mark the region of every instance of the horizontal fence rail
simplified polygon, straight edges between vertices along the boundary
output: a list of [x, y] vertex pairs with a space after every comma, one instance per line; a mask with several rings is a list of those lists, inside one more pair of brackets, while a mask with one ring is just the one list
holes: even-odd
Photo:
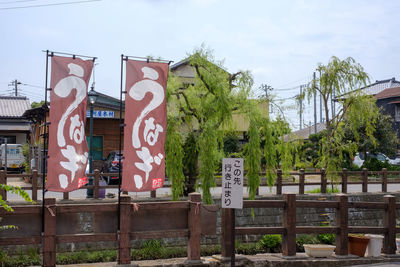
[[[231, 222], [234, 214], [231, 209], [222, 209], [221, 213], [222, 229], [222, 257], [229, 257], [232, 252], [232, 228], [236, 235], [282, 234], [282, 254], [285, 256], [296, 256], [296, 234], [335, 234], [336, 255], [344, 256], [348, 255], [348, 233], [367, 234], [379, 234], [384, 235], [383, 252], [386, 254], [396, 254], [396, 233], [400, 233], [400, 227], [396, 227], [396, 210], [400, 208], [400, 203], [396, 203], [396, 198], [390, 194], [383, 197], [383, 202], [348, 202], [348, 196], [344, 194], [336, 194], [336, 201], [316, 200], [296, 200], [296, 195], [292, 193], [285, 193], [282, 200], [243, 200], [243, 208], [257, 208], [274, 209], [278, 208], [282, 209], [282, 227], [233, 227]], [[296, 210], [302, 208], [330, 208], [335, 210], [334, 226], [296, 226]], [[384, 211], [383, 222], [383, 226], [367, 226], [349, 226], [348, 215], [350, 209], [380, 209]]]
[[[348, 171], [345, 167], [342, 171], [332, 173], [332, 175], [336, 175], [337, 179], [328, 179], [324, 169], [318, 172], [306, 172], [304, 169], [294, 172], [287, 173], [291, 178], [284, 178], [283, 170], [277, 170], [275, 182], [273, 186], [276, 188], [276, 194], [281, 195], [283, 186], [297, 186], [299, 189], [299, 194], [305, 194], [305, 186], [319, 186], [321, 193], [326, 193], [328, 185], [333, 185], [340, 186], [340, 190], [343, 194], [348, 192], [348, 185], [361, 184], [361, 192], [368, 192], [368, 185], [377, 184], [381, 184], [381, 192], [388, 192], [388, 184], [400, 184], [400, 171], [389, 171], [385, 168], [380, 171], [368, 171], [366, 168], [361, 171]], [[34, 170], [29, 174], [7, 174], [4, 170], [0, 170], [0, 184], [7, 184], [7, 178], [26, 178], [30, 181], [31, 185], [21, 187], [21, 188], [32, 192], [32, 199], [37, 201], [38, 195], [38, 190], [42, 190], [42, 183], [39, 183], [39, 179], [42, 179], [42, 174]], [[98, 169], [87, 176], [93, 178], [93, 185], [86, 185], [78, 190], [93, 189], [93, 198], [96, 199], [100, 198], [100, 189], [117, 189], [119, 185], [100, 185], [100, 180], [104, 177], [118, 175], [115, 173], [101, 173]], [[268, 186], [267, 181], [265, 177], [265, 173], [260, 173], [261, 179], [260, 186]], [[306, 177], [311, 175], [319, 177], [319, 181], [313, 182], [307, 182]], [[221, 177], [218, 172], [215, 178], [217, 186], [221, 186]], [[6, 191], [0, 189], [0, 195], [7, 201], [7, 195]], [[162, 188], [168, 188], [171, 186], [170, 182], [167, 178]], [[69, 193], [67, 192], [62, 194], [64, 199], [69, 199]], [[156, 191], [151, 191], [150, 196], [156, 198]], [[399, 176], [395, 179], [388, 179], [388, 175]], [[244, 181], [244, 186], [247, 186], [247, 179], [245, 176]], [[372, 181], [371, 174], [375, 176]], [[352, 181], [348, 180], [352, 177]]]
[[[118, 264], [131, 264], [131, 241], [140, 239], [187, 237], [188, 261], [200, 261], [200, 241], [201, 235], [216, 235], [216, 206], [214, 205], [203, 208], [200, 193], [190, 193], [188, 201], [168, 202], [143, 202], [139, 204], [131, 202], [131, 198], [126, 195], [121, 195], [120, 208], [118, 213], [118, 203], [65, 204], [57, 203], [55, 198], [45, 198], [44, 209], [39, 205], [27, 205], [12, 206], [14, 211], [10, 212], [0, 208], [0, 216], [4, 219], [3, 223], [16, 225], [21, 231], [10, 233], [4, 232], [0, 238], [0, 246], [37, 244], [42, 244], [43, 266], [55, 266], [56, 261], [56, 245], [63, 243], [96, 242], [116, 242], [118, 246]], [[83, 213], [91, 213], [93, 217], [93, 233], [83, 233], [78, 230], [79, 221], [78, 216]], [[41, 235], [41, 231], [42, 211], [44, 212], [44, 231]], [[120, 224], [119, 231], [117, 219], [119, 213]]]

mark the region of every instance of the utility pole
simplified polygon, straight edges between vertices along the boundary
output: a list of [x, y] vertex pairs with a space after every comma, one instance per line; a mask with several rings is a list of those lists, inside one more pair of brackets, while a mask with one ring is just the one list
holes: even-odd
[[[299, 115], [300, 119], [299, 117], [300, 121], [300, 129], [301, 131], [303, 126], [302, 119], [303, 121], [302, 117], [303, 109], [302, 102], [303, 102], [301, 98], [299, 99], [300, 105], [300, 110]], [[300, 85], [300, 96], [302, 96], [302, 93], [303, 85]]]
[[316, 99], [316, 74], [314, 71], [313, 75], [313, 79], [314, 95], [314, 134], [318, 133], [317, 132], [317, 116]]
[[321, 72], [319, 69], [319, 88], [320, 92], [319, 96], [320, 106], [320, 123], [323, 123], [322, 114], [322, 102], [321, 87]]
[[267, 100], [269, 104], [269, 113], [273, 113], [272, 106], [273, 105], [269, 103], [270, 102], [268, 91], [272, 91], [274, 89], [270, 86], [265, 84], [261, 84], [260, 89], [264, 91], [265, 95], [265, 99], [267, 99]]
[[18, 85], [23, 84], [16, 79], [15, 80], [10, 83], [12, 84], [9, 84], [9, 86], [14, 85], [14, 88], [15, 96], [18, 96]]

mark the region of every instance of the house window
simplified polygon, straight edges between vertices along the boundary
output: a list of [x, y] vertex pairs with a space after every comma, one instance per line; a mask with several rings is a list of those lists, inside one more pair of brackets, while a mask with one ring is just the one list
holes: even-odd
[[7, 143], [10, 144], [16, 144], [16, 136], [0, 136], [0, 144], [4, 144], [7, 139]]
[[400, 104], [395, 104], [395, 120], [396, 122], [400, 122]]

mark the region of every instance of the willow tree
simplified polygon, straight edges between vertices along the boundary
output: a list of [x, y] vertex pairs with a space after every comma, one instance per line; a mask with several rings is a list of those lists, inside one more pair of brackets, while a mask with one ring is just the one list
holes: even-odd
[[[371, 138], [372, 142], [376, 143], [373, 134], [375, 130], [375, 124], [379, 112], [375, 104], [375, 100], [370, 96], [362, 94], [358, 89], [364, 87], [369, 80], [368, 74], [364, 71], [363, 67], [350, 57], [342, 60], [336, 57], [332, 57], [327, 65], [320, 64], [317, 69], [321, 76], [311, 84], [305, 91], [305, 95], [310, 98], [315, 94], [320, 94], [325, 112], [326, 135], [322, 139], [322, 149], [319, 161], [320, 166], [326, 168], [329, 173], [339, 169], [343, 161], [343, 156], [346, 152], [353, 156], [357, 148], [361, 136], [359, 132], [360, 127], [364, 125], [364, 136]], [[336, 98], [340, 108], [338, 112], [331, 115], [330, 105], [329, 101]], [[345, 120], [346, 122], [346, 127], [353, 133], [355, 141], [346, 140], [344, 132]]]
[[[189, 82], [179, 81], [179, 77], [175, 77], [171, 73], [167, 90], [167, 95], [169, 103], [169, 107], [170, 119], [179, 122], [181, 131], [185, 129], [187, 133], [195, 131], [197, 138], [196, 142], [197, 144], [199, 172], [197, 183], [203, 193], [203, 201], [206, 203], [212, 203], [212, 197], [209, 189], [215, 186], [214, 175], [216, 167], [219, 163], [223, 142], [223, 130], [232, 124], [232, 115], [234, 111], [242, 112], [250, 93], [253, 82], [252, 78], [248, 71], [240, 71], [232, 74], [227, 72], [223, 65], [223, 62], [215, 60], [210, 50], [201, 48], [196, 50], [187, 58], [187, 62], [191, 67], [195, 75], [194, 80]], [[171, 167], [178, 171], [179, 167], [176, 165]], [[167, 169], [167, 176], [173, 171]], [[166, 159], [170, 150], [167, 148], [167, 152]], [[179, 189], [181, 185], [175, 185]]]

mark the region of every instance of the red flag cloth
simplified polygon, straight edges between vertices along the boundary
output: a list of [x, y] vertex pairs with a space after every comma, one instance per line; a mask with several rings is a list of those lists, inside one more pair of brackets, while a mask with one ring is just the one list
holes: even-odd
[[137, 192], [154, 190], [157, 188], [162, 187], [165, 175], [165, 140], [167, 127], [166, 106], [166, 87], [169, 67], [167, 63], [160, 63], [130, 60], [126, 60], [126, 84], [125, 111], [124, 144], [124, 155], [122, 185], [121, 187], [123, 191]]
[[93, 61], [56, 56], [53, 56], [51, 62], [51, 79], [50, 86], [52, 89], [50, 93], [50, 116], [48, 158], [47, 178], [46, 187], [48, 191], [67, 192], [72, 191], [81, 187], [87, 183], [87, 178], [85, 172], [88, 161], [88, 147], [85, 134], [85, 130], [87, 99], [87, 90], [93, 66]]

